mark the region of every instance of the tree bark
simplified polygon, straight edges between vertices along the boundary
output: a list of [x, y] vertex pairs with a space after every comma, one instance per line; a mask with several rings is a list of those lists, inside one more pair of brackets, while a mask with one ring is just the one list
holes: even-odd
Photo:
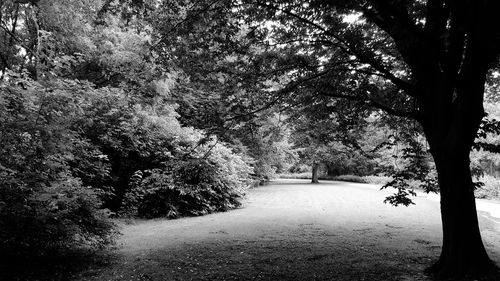
[[311, 183], [319, 183], [318, 176], [319, 164], [317, 162], [313, 162], [312, 167], [312, 179]]
[[469, 155], [452, 155], [445, 153], [436, 152], [434, 154], [441, 194], [441, 211], [443, 235], [443, 242], [441, 255], [436, 263], [427, 269], [427, 272], [433, 275], [438, 279], [459, 278], [466, 276], [474, 277], [492, 274], [496, 273], [496, 268], [493, 262], [489, 258], [482, 241], [479, 228], [472, 179], [469, 166]]
[[[489, 258], [481, 238], [476, 208], [473, 183], [470, 168], [470, 159], [469, 155], [484, 113], [482, 102], [486, 71], [479, 67], [469, 67], [477, 71], [465, 71], [460, 74], [459, 80], [452, 81], [444, 77], [439, 83], [433, 83], [434, 89], [428, 88], [429, 100], [424, 100], [422, 105], [423, 111], [422, 125], [424, 129], [437, 170], [441, 201], [441, 212], [443, 236], [442, 252], [437, 262], [426, 270], [439, 280], [447, 279], [457, 280], [464, 277], [479, 278], [497, 273], [496, 265]], [[454, 96], [451, 101], [448, 97]]]

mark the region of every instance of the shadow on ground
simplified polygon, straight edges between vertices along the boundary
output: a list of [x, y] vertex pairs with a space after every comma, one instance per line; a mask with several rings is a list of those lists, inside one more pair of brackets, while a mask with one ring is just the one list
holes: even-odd
[[80, 276], [82, 272], [90, 270], [94, 271], [103, 268], [109, 267], [112, 261], [118, 259], [118, 254], [111, 251], [96, 253], [75, 253], [56, 258], [48, 256], [41, 258], [28, 258], [10, 257], [2, 256], [0, 259], [0, 281], [8, 281], [63, 281], [72, 280]]
[[[137, 254], [134, 258], [116, 263], [113, 268], [91, 270], [80, 276], [80, 280], [263, 280], [368, 280], [372, 281], [383, 280], [430, 280], [422, 274], [424, 269], [431, 261], [431, 256], [421, 256], [390, 248], [385, 249], [370, 245], [357, 245], [327, 242], [323, 244], [305, 239], [298, 240], [293, 238], [285, 241], [273, 241], [263, 237], [258, 240], [249, 241], [241, 240], [228, 240], [213, 242], [201, 242]], [[431, 248], [431, 252], [436, 252]]]

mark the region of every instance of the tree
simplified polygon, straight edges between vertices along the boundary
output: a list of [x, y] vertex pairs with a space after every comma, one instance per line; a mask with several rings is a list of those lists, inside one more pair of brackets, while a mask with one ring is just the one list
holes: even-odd
[[[500, 48], [500, 24], [494, 17], [500, 6], [499, 1], [458, 1], [436, 0], [423, 1], [395, 0], [339, 1], [258, 1], [246, 1], [241, 10], [247, 10], [251, 22], [259, 22], [262, 32], [266, 33], [268, 49], [294, 54], [303, 59], [290, 62], [288, 70], [291, 83], [315, 85], [316, 92], [327, 96], [357, 101], [380, 109], [390, 114], [416, 120], [421, 126], [427, 140], [437, 169], [441, 200], [441, 211], [443, 230], [443, 247], [439, 260], [426, 271], [441, 279], [468, 275], [478, 276], [497, 271], [496, 267], [489, 258], [482, 242], [478, 224], [474, 194], [474, 188], [469, 165], [469, 154], [484, 114], [483, 97], [485, 83], [491, 67], [496, 61]], [[337, 74], [350, 73], [347, 79], [353, 83], [346, 91], [336, 90]]]
[[[296, 147], [300, 150], [303, 161], [311, 167], [311, 183], [319, 183], [318, 172], [321, 164], [324, 164], [326, 156], [327, 158], [329, 154], [328, 145], [333, 137], [332, 137], [334, 126], [330, 120], [324, 116], [329, 114], [327, 110], [310, 110], [308, 114], [297, 114], [291, 116], [289, 122], [293, 124], [293, 132], [291, 135], [293, 141]], [[303, 107], [299, 112], [306, 112]]]
[[[273, 91], [266, 95], [265, 90], [277, 87], [279, 81], [267, 78], [274, 76], [265, 74], [265, 59], [253, 60], [254, 54], [264, 52], [256, 42], [261, 42], [260, 35], [253, 32], [253, 28], [241, 21], [240, 16], [232, 12], [233, 7], [230, 1], [188, 1], [164, 0], [153, 16], [154, 36], [155, 43], [153, 47], [159, 56], [157, 60], [165, 66], [177, 70], [176, 85], [171, 97], [179, 106], [177, 110], [181, 124], [203, 130], [210, 134], [216, 135], [220, 140], [231, 143], [256, 160], [253, 163], [255, 180], [266, 181], [274, 177], [276, 172], [284, 172], [294, 156], [286, 139], [287, 130], [279, 113], [271, 105], [277, 104], [279, 99], [273, 96]], [[275, 102], [268, 101], [275, 98]]]
[[330, 154], [329, 143], [321, 140], [317, 129], [319, 130], [325, 127], [315, 125], [311, 127], [310, 124], [310, 120], [299, 120], [306, 123], [309, 126], [300, 128], [299, 125], [305, 125], [304, 123], [296, 125], [294, 129], [292, 137], [296, 147], [299, 149], [301, 158], [303, 162], [311, 167], [311, 183], [319, 183], [319, 173], [320, 165], [325, 164], [325, 160]]
[[[287, 111], [290, 116], [286, 121], [291, 124], [293, 130], [290, 137], [293, 142], [295, 147], [300, 151], [300, 157], [303, 162], [311, 167], [312, 175], [312, 183], [319, 183], [319, 170], [321, 166], [327, 166], [329, 172], [335, 170], [340, 172], [337, 176], [344, 172], [349, 172], [348, 163], [357, 162], [353, 160], [359, 156], [360, 148], [356, 139], [360, 139], [363, 131], [362, 127], [365, 123], [363, 118], [364, 114], [359, 114], [356, 120], [350, 119], [351, 124], [346, 124], [340, 116], [344, 114], [335, 101], [328, 97], [324, 97], [313, 99], [291, 108]], [[356, 169], [363, 170], [363, 167], [356, 167]]]

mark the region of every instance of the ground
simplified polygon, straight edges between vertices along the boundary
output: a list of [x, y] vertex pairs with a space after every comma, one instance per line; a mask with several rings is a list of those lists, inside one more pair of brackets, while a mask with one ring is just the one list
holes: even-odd
[[[319, 184], [309, 184], [307, 180], [281, 180], [250, 191], [242, 207], [228, 212], [175, 220], [154, 220], [123, 223], [122, 234], [115, 253], [109, 263], [99, 266], [95, 265], [73, 274], [72, 278], [76, 280], [315, 280], [430, 280], [422, 272], [439, 254], [441, 242], [441, 227], [437, 197], [421, 194], [415, 199], [416, 205], [408, 207], [393, 207], [382, 202], [391, 191], [380, 191], [378, 186], [338, 182], [323, 182]], [[483, 201], [478, 201], [479, 214], [483, 238], [490, 255], [496, 263], [500, 265], [500, 217], [500, 204]]]

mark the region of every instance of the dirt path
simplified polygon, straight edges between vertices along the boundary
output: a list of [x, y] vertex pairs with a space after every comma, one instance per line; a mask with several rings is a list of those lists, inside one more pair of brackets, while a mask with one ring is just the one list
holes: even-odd
[[[439, 204], [433, 197], [421, 196], [415, 199], [416, 206], [396, 208], [382, 203], [384, 198], [391, 192], [381, 191], [376, 186], [338, 182], [324, 182], [318, 185], [312, 185], [303, 180], [281, 180], [269, 185], [251, 190], [243, 208], [225, 213], [175, 220], [138, 221], [123, 228], [123, 236], [119, 243], [119, 257], [108, 267], [86, 271], [80, 276], [80, 280], [312, 280], [428, 280], [421, 272], [439, 253], [441, 234], [439, 214]], [[480, 211], [480, 221], [485, 242], [492, 258], [500, 265], [500, 219]], [[486, 202], [491, 210], [500, 210], [499, 205]]]

